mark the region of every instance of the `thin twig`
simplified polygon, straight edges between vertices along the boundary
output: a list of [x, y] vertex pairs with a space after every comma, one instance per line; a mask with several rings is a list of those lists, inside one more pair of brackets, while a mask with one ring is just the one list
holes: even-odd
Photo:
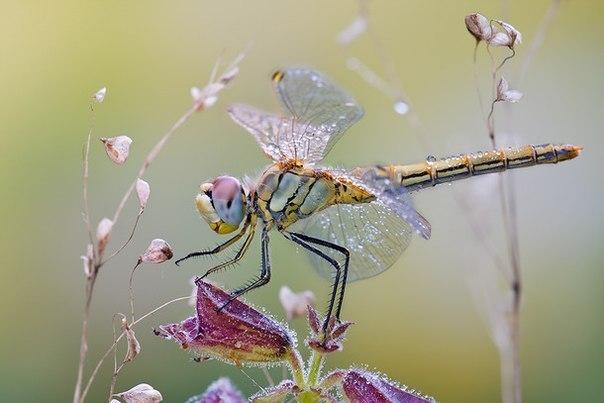
[[115, 251], [100, 264], [101, 266], [105, 264], [110, 260], [121, 252], [130, 242], [132, 240], [138, 225], [141, 217], [144, 210], [145, 209], [141, 208], [135, 220], [135, 222], [129, 236], [125, 242]]
[[561, 0], [552, 0], [545, 14], [540, 23], [536, 33], [533, 38], [520, 68], [520, 72], [517, 81], [519, 85], [523, 82], [527, 72], [535, 57], [545, 40], [548, 31], [559, 11], [561, 3]]
[[[84, 400], [98, 372], [104, 361], [111, 353], [116, 347], [119, 342], [124, 336], [124, 332], [122, 332], [115, 340], [112, 344], [99, 360], [91, 374], [82, 393], [81, 400], [82, 402]], [[130, 326], [132, 330], [139, 322], [154, 314], [165, 307], [173, 303], [185, 300], [189, 300], [191, 296], [184, 296], [169, 301], [161, 305], [134, 321]]]
[[127, 201], [135, 188], [138, 179], [143, 178], [148, 168], [158, 155], [172, 135], [196, 112], [196, 106], [193, 106], [186, 111], [173, 125], [156, 144], [148, 154], [139, 170], [136, 178], [132, 183], [123, 196], [115, 211], [112, 221], [114, 226], [116, 224], [122, 211], [124, 208]]
[[133, 268], [130, 275], [129, 282], [129, 296], [131, 312], [131, 322], [134, 322], [135, 318], [134, 311], [134, 299], [133, 282], [134, 274], [136, 270], [140, 265], [141, 263], [141, 259], [139, 259], [136, 264]]
[[[77, 376], [73, 399], [73, 403], [79, 403], [80, 401], [83, 373], [88, 350], [88, 327], [92, 292], [96, 278], [96, 259], [97, 253], [92, 228], [88, 194], [89, 172], [89, 159], [91, 139], [95, 124], [95, 113], [94, 109], [95, 101], [93, 100], [90, 105], [90, 122], [88, 135], [83, 154], [83, 169], [82, 186], [84, 210], [83, 214], [84, 220], [88, 234], [90, 245], [92, 245], [92, 259], [86, 262], [87, 267], [90, 269], [90, 273], [86, 273], [85, 297], [86, 299], [83, 316], [80, 343], [80, 349]], [[88, 260], [88, 255], [85, 256]]]

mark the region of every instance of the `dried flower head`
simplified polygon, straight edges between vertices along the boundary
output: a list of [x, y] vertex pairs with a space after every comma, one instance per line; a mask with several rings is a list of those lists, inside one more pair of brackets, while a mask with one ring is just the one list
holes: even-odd
[[523, 93], [519, 91], [515, 90], [510, 90], [508, 82], [505, 78], [501, 77], [500, 81], [498, 82], [497, 89], [497, 93], [496, 102], [506, 102], [515, 103], [519, 101], [523, 97]]
[[482, 15], [478, 13], [473, 13], [465, 16], [465, 24], [467, 29], [470, 34], [474, 36], [477, 42], [483, 41], [489, 41], [493, 34], [492, 28], [488, 19]]
[[155, 239], [151, 241], [151, 242], [145, 252], [139, 258], [139, 263], [156, 263], [154, 264], [162, 263], [172, 258], [173, 254], [171, 246], [163, 239]]
[[98, 223], [97, 228], [96, 234], [97, 242], [97, 249], [99, 254], [103, 253], [108, 243], [113, 224], [113, 221], [105, 217]]
[[122, 399], [127, 403], [156, 403], [161, 402], [163, 398], [160, 392], [156, 390], [151, 386], [145, 383], [141, 383], [127, 391], [113, 395]]
[[360, 369], [352, 369], [347, 371], [341, 383], [341, 388], [343, 393], [349, 401], [356, 402], [366, 402], [419, 403], [432, 403], [436, 401], [431, 397], [423, 395], [412, 389], [398, 385], [381, 375]]
[[316, 300], [314, 293], [308, 290], [297, 293], [293, 292], [290, 287], [284, 286], [280, 288], [279, 299], [288, 320], [292, 320], [294, 318], [307, 315], [307, 305], [314, 305]]
[[511, 25], [501, 20], [494, 21], [499, 25], [501, 29], [492, 36], [488, 41], [490, 46], [504, 46], [508, 47], [513, 50], [516, 45], [521, 44], [522, 40], [522, 34]]
[[123, 135], [115, 137], [107, 138], [100, 138], [101, 142], [104, 144], [107, 155], [113, 162], [119, 165], [124, 164], [127, 159], [129, 155], [129, 151], [132, 140], [130, 137]]
[[138, 177], [136, 184], [136, 188], [137, 196], [141, 210], [145, 208], [149, 198], [150, 194], [150, 188], [149, 184], [145, 181], [139, 178]]
[[92, 95], [92, 97], [97, 103], [101, 103], [103, 102], [106, 95], [107, 90], [106, 87], [104, 87], [102, 88]]
[[258, 363], [281, 362], [291, 358], [295, 343], [294, 338], [288, 329], [283, 325], [253, 308], [240, 300], [234, 300], [225, 306], [231, 298], [229, 294], [217, 287], [198, 278], [197, 285], [197, 292], [196, 315], [187, 319], [180, 323], [161, 325], [155, 333], [166, 338], [175, 340], [184, 348], [190, 348], [201, 356], [218, 358], [238, 365], [242, 363]]
[[126, 337], [128, 345], [125, 361], [131, 362], [141, 351], [141, 347], [139, 342], [136, 337], [134, 331], [130, 327], [126, 319], [124, 317], [122, 320], [122, 330]]
[[308, 318], [311, 335], [306, 341], [307, 345], [312, 349], [324, 354], [342, 350], [346, 332], [353, 323], [351, 322], [338, 322], [335, 317], [332, 317], [328, 323], [325, 332], [321, 332], [321, 319], [317, 312], [312, 306], [308, 306]]
[[245, 403], [249, 401], [244, 398], [240, 391], [236, 389], [228, 378], [222, 377], [212, 383], [203, 394], [191, 397], [184, 403]]

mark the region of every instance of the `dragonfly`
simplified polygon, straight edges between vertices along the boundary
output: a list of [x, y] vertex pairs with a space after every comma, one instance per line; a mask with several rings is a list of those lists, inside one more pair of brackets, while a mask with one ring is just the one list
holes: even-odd
[[322, 73], [308, 68], [293, 67], [275, 71], [272, 77], [273, 86], [284, 112], [280, 114], [268, 113], [244, 104], [231, 105], [227, 110], [231, 118], [251, 134], [271, 162], [257, 178], [240, 180], [231, 176], [220, 176], [202, 184], [195, 200], [197, 210], [212, 230], [219, 234], [236, 234], [214, 248], [193, 252], [178, 260], [176, 264], [195, 257], [221, 254], [232, 248], [231, 257], [211, 268], [198, 280], [240, 261], [248, 250], [256, 233], [260, 231], [261, 265], [259, 276], [231, 293], [231, 301], [249, 291], [267, 284], [271, 277], [269, 239], [273, 230], [309, 252], [313, 265], [319, 274], [332, 282], [331, 292], [324, 323], [324, 331], [333, 314], [339, 321], [347, 283], [378, 275], [393, 265], [409, 245], [414, 233], [425, 239], [430, 239], [431, 225], [414, 207], [410, 193], [435, 185], [511, 169], [562, 162], [577, 157], [583, 147], [567, 144], [551, 144], [531, 145], [458, 155], [439, 159], [431, 157], [422, 162], [404, 165], [391, 164], [339, 169], [322, 166], [321, 162], [344, 133], [364, 115], [363, 109], [349, 94], [334, 84]]

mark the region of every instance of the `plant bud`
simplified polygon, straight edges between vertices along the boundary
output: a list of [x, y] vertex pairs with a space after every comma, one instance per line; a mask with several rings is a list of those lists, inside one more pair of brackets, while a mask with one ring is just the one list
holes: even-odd
[[203, 394], [191, 397], [184, 402], [187, 403], [246, 403], [249, 401], [244, 398], [240, 391], [235, 388], [228, 378], [222, 377], [212, 383]]
[[96, 235], [97, 241], [97, 247], [99, 255], [103, 253], [109, 240], [110, 234], [112, 229], [113, 223], [109, 218], [103, 218], [99, 223], [97, 227]]
[[171, 247], [165, 240], [161, 239], [153, 239], [144, 254], [139, 257], [139, 263], [150, 263], [159, 264], [171, 259], [173, 257], [173, 253]]
[[119, 165], [124, 164], [127, 159], [129, 155], [129, 151], [132, 139], [124, 135], [108, 138], [100, 138], [101, 142], [104, 144], [107, 155], [113, 162]]
[[244, 363], [269, 363], [282, 362], [291, 358], [295, 342], [294, 338], [288, 329], [283, 325], [253, 308], [249, 305], [237, 299], [233, 300], [229, 303], [231, 296], [219, 288], [198, 278], [197, 282], [197, 292], [196, 315], [187, 319], [182, 322], [160, 326], [155, 333], [168, 339], [172, 339], [179, 343], [183, 349], [190, 348], [200, 356], [218, 358], [237, 365]]
[[311, 291], [303, 291], [299, 293], [294, 293], [287, 285], [280, 288], [279, 297], [280, 302], [286, 314], [287, 319], [290, 320], [297, 317], [304, 316], [307, 314], [307, 305], [315, 305], [315, 294]]
[[98, 103], [102, 103], [103, 102], [106, 95], [107, 90], [106, 87], [103, 87], [94, 94], [93, 94], [92, 98]]
[[136, 184], [136, 188], [137, 196], [141, 210], [145, 208], [149, 198], [150, 194], [150, 188], [149, 184], [145, 181], [139, 178], [138, 177]]
[[515, 90], [510, 90], [508, 82], [505, 78], [501, 77], [500, 81], [498, 82], [497, 89], [497, 93], [496, 102], [506, 102], [515, 103], [519, 101], [523, 96], [522, 92]]
[[378, 374], [359, 369], [352, 369], [347, 372], [342, 381], [341, 386], [342, 391], [349, 401], [354, 402], [417, 403], [434, 403], [435, 401], [432, 397], [426, 396], [416, 391], [405, 386], [400, 386], [390, 381], [386, 378]]
[[492, 37], [493, 33], [492, 28], [488, 19], [482, 15], [478, 13], [474, 13], [466, 16], [465, 19], [465, 24], [467, 29], [470, 34], [474, 36], [477, 42], [479, 42], [483, 40], [488, 41]]
[[148, 384], [143, 383], [134, 387], [127, 391], [113, 395], [122, 399], [127, 403], [157, 403], [163, 400], [161, 393]]

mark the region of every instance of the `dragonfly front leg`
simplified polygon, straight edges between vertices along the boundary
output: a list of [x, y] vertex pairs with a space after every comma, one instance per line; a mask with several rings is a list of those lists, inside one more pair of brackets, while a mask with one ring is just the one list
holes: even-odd
[[[323, 326], [323, 331], [325, 332], [332, 314], [336, 299], [338, 287], [340, 282], [342, 276], [343, 282], [338, 299], [338, 304], [336, 310], [336, 318], [339, 320], [344, 295], [345, 283], [348, 274], [349, 258], [349, 251], [345, 248], [327, 241], [302, 234], [292, 232], [287, 234], [289, 239], [300, 245], [306, 249], [324, 259], [334, 267], [335, 273], [328, 310]], [[345, 256], [345, 260], [343, 268], [336, 260], [310, 244], [317, 245], [337, 251]]]
[[189, 253], [188, 255], [179, 259], [174, 263], [178, 266], [181, 262], [189, 259], [195, 257], [212, 255], [217, 254], [223, 251], [236, 242], [246, 233], [249, 226], [249, 220], [246, 220], [240, 232], [225, 242], [221, 244], [210, 250], [194, 252]]
[[265, 285], [270, 281], [271, 275], [271, 269], [269, 251], [269, 242], [268, 229], [265, 227], [262, 232], [261, 239], [261, 271], [259, 276], [254, 280], [243, 287], [233, 291], [232, 295], [226, 303], [217, 310], [219, 311], [224, 309], [227, 305], [240, 296], [254, 289]]
[[255, 233], [253, 227], [250, 232], [245, 239], [243, 244], [234, 257], [222, 263], [207, 270], [205, 274], [201, 278], [201, 279], [205, 278], [211, 274], [226, 267], [234, 264], [238, 262], [244, 255], [247, 251], [250, 245], [252, 240]]

